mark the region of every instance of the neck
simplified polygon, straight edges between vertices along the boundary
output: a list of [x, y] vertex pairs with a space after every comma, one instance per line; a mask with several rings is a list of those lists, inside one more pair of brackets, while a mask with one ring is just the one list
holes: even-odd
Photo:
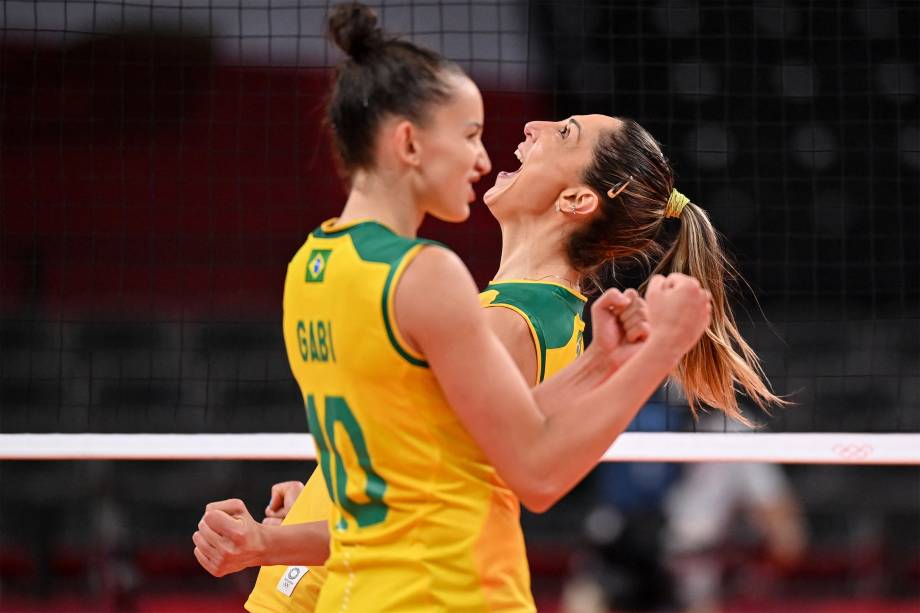
[[361, 219], [370, 219], [378, 222], [403, 236], [415, 237], [425, 215], [415, 206], [407, 180], [359, 170], [354, 175], [351, 189], [344, 208], [339, 218], [343, 224]]
[[547, 224], [545, 219], [519, 217], [514, 219], [498, 220], [502, 230], [502, 250], [499, 268], [494, 277], [496, 281], [515, 279], [544, 280], [568, 286], [573, 289], [578, 289], [578, 274], [569, 263], [564, 250], [565, 228], [558, 224]]

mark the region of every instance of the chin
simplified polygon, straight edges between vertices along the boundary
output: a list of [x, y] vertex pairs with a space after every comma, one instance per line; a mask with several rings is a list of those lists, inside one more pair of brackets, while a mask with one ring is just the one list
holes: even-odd
[[492, 216], [497, 219], [503, 217], [502, 213], [505, 208], [502, 204], [504, 190], [499, 190], [498, 192], [484, 196], [483, 201], [486, 207]]
[[448, 210], [430, 211], [429, 212], [432, 216], [442, 221], [450, 223], [460, 223], [466, 221], [470, 216], [470, 206], [465, 203], [460, 207], [456, 207]]
[[484, 204], [491, 209], [499, 204], [505, 194], [511, 186], [513, 184], [510, 183], [499, 186], [494, 186], [485, 193], [482, 199]]

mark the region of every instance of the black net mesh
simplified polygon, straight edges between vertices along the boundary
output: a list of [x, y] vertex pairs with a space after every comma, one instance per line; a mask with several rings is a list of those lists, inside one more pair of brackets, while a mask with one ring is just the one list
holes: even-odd
[[[186, 432], [304, 431], [307, 424], [286, 364], [278, 321], [285, 264], [311, 228], [339, 211], [344, 197], [320, 123], [330, 66], [339, 58], [321, 37], [328, 2], [233, 1], [161, 2], [7, 2], [0, 13], [0, 432]], [[442, 51], [468, 69], [485, 92], [487, 144], [496, 169], [516, 166], [512, 156], [525, 120], [591, 112], [634, 117], [661, 141], [679, 176], [679, 188], [711, 213], [767, 316], [764, 320], [751, 294], [739, 293], [739, 312], [778, 392], [790, 395], [796, 406], [757, 418], [777, 431], [920, 432], [920, 188], [920, 17], [915, 3], [500, 2], [386, 2], [380, 9], [383, 25]], [[487, 282], [499, 259], [498, 227], [482, 206], [465, 225], [427, 223], [421, 234], [445, 241], [465, 258], [480, 283]], [[723, 421], [691, 423], [685, 408], [665, 402], [639, 419], [638, 429], [729, 428]]]

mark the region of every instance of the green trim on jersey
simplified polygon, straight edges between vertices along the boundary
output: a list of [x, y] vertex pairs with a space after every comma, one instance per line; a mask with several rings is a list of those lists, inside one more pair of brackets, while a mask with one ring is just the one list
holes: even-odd
[[489, 306], [508, 306], [524, 315], [537, 336], [539, 347], [539, 374], [538, 381], [543, 381], [545, 376], [547, 350], [565, 347], [571, 339], [573, 334], [572, 324], [574, 316], [582, 317], [586, 298], [560, 285], [552, 283], [521, 281], [494, 281], [489, 283], [485, 291], [493, 290], [498, 293]]
[[387, 264], [390, 268], [382, 291], [381, 306], [386, 331], [391, 344], [398, 354], [411, 364], [425, 368], [429, 366], [427, 361], [411, 354], [397, 338], [389, 313], [389, 301], [394, 279], [402, 268], [403, 261], [411, 250], [420, 245], [433, 245], [445, 247], [438, 242], [425, 239], [402, 237], [378, 222], [371, 220], [361, 220], [330, 231], [321, 226], [312, 233], [315, 238], [336, 238], [348, 234], [357, 253], [362, 261]]

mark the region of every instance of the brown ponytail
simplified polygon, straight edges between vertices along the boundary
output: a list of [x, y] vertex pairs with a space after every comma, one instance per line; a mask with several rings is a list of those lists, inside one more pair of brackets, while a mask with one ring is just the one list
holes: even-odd
[[758, 356], [741, 335], [729, 304], [727, 287], [739, 279], [738, 273], [726, 257], [720, 243], [718, 235], [705, 211], [690, 201], [684, 208], [680, 216], [676, 239], [655, 268], [652, 274], [684, 273], [697, 279], [703, 287], [711, 292], [713, 299], [712, 323], [706, 333], [692, 350], [679, 363], [677, 374], [691, 407], [696, 407], [699, 402], [719, 408], [730, 417], [742, 423], [750, 423], [742, 414], [736, 396], [737, 387], [762, 409], [768, 409], [770, 405], [782, 405], [787, 403], [769, 390]]
[[[673, 172], [656, 141], [635, 120], [623, 119], [620, 129], [601, 135], [595, 148], [593, 159], [584, 172], [583, 180], [598, 194], [601, 202], [600, 210], [587, 224], [573, 233], [567, 244], [568, 259], [585, 280], [597, 284], [602, 277], [616, 272], [624, 264], [637, 264], [653, 274], [683, 273], [695, 277], [713, 295], [713, 314], [710, 328], [699, 342], [681, 361], [675, 375], [682, 385], [691, 408], [695, 410], [701, 402], [721, 410], [731, 418], [746, 424], [751, 423], [741, 412], [736, 395], [736, 387], [762, 409], [787, 403], [770, 391], [757, 355], [740, 334], [729, 304], [727, 286], [741, 278], [725, 256], [716, 232], [704, 210], [691, 202], [686, 205], [677, 219], [665, 219], [665, 210], [674, 185]], [[627, 187], [613, 198], [608, 197], [608, 190], [628, 180]], [[678, 225], [676, 232], [670, 230], [672, 224]]]

